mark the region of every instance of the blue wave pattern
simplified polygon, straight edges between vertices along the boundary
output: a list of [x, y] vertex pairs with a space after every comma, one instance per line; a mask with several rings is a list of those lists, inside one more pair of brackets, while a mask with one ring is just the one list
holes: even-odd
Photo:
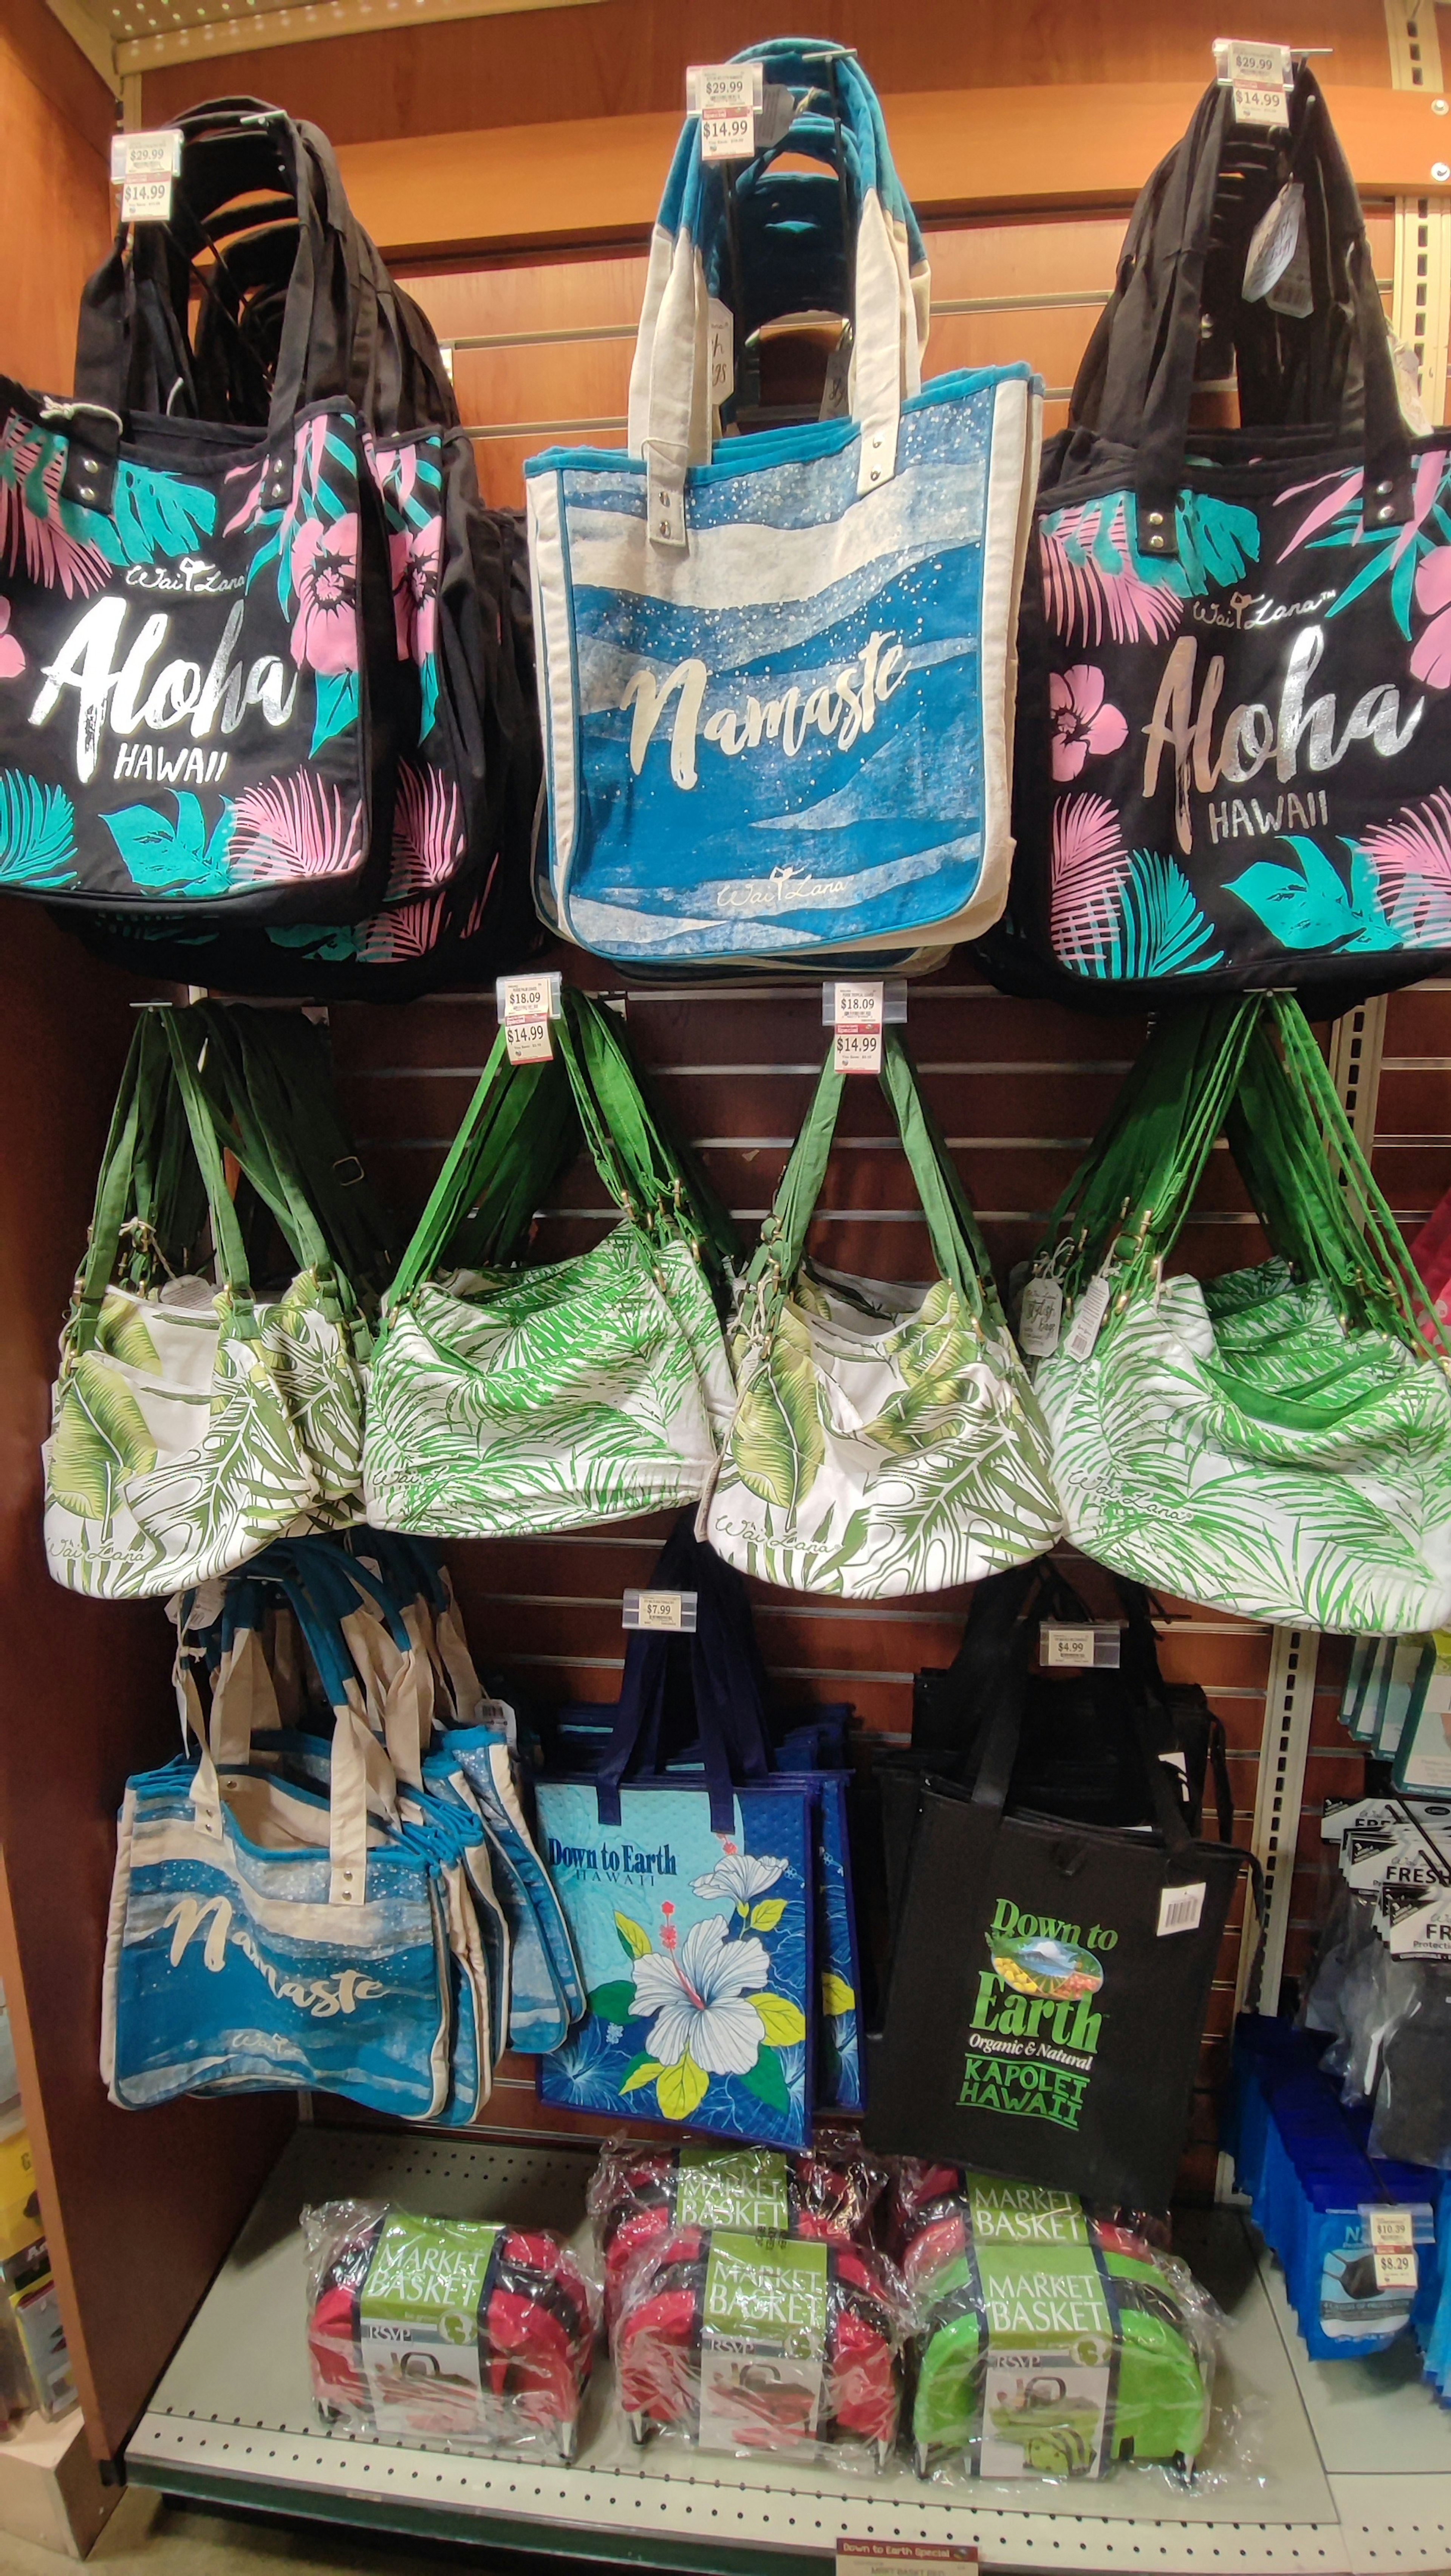
[[576, 803], [572, 847], [551, 847], [552, 890], [568, 931], [584, 945], [623, 960], [713, 959], [912, 933], [940, 922], [970, 902], [982, 877], [984, 817], [981, 621], [985, 527], [997, 386], [1017, 368], [946, 375], [903, 407], [897, 472], [889, 483], [858, 497], [859, 437], [850, 422], [750, 440], [750, 462], [718, 461], [686, 476], [687, 550], [652, 547], [645, 533], [646, 469], [635, 459], [555, 453], [531, 461], [529, 473], [557, 475], [576, 705]]

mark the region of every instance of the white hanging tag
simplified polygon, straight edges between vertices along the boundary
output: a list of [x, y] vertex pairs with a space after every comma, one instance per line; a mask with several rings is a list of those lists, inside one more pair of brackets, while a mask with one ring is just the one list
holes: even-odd
[[553, 1053], [549, 1021], [562, 1015], [562, 979], [558, 973], [527, 976], [501, 977], [496, 980], [496, 1005], [503, 1028], [509, 1061], [514, 1064], [548, 1061]]
[[707, 162], [751, 158], [756, 148], [756, 118], [764, 103], [764, 69], [760, 61], [691, 67], [687, 73], [687, 109], [700, 114], [702, 157]]
[[1310, 264], [1307, 232], [1302, 214], [1289, 261], [1282, 274], [1269, 290], [1265, 299], [1268, 309], [1296, 318], [1308, 318], [1314, 310], [1314, 290]]
[[823, 421], [847, 416], [850, 405], [850, 375], [853, 352], [853, 343], [850, 329], [844, 325], [840, 336], [827, 362], [818, 417]]
[[1108, 1272], [1100, 1271], [1089, 1283], [1078, 1303], [1065, 1345], [1068, 1355], [1076, 1361], [1086, 1361], [1092, 1353], [1111, 1301], [1112, 1285]]
[[1121, 1659], [1121, 1631], [1111, 1623], [1075, 1624], [1043, 1620], [1039, 1629], [1040, 1663], [1046, 1667], [1118, 1669]]
[[1213, 44], [1219, 84], [1234, 87], [1234, 122], [1272, 130], [1289, 126], [1288, 99], [1294, 76], [1291, 50], [1283, 45], [1217, 38]]
[[694, 1591], [678, 1592], [630, 1589], [623, 1594], [623, 1625], [626, 1629], [673, 1633], [694, 1633], [697, 1625], [698, 1594]]
[[1159, 1938], [1199, 1928], [1207, 1889], [1207, 1882], [1198, 1882], [1187, 1885], [1161, 1889], [1157, 1930]]
[[1050, 1273], [1041, 1273], [1031, 1277], [1023, 1291], [1018, 1330], [1019, 1347], [1026, 1357], [1039, 1358], [1051, 1355], [1057, 1348], [1061, 1332], [1063, 1297], [1061, 1282]]
[[713, 296], [709, 302], [709, 382], [711, 403], [718, 408], [733, 395], [735, 383], [734, 352], [734, 317], [729, 307]]
[[182, 165], [183, 135], [179, 129], [157, 129], [114, 136], [111, 143], [111, 180], [122, 191], [121, 221], [169, 221], [172, 212], [174, 184]]
[[1274, 198], [1250, 238], [1241, 293], [1245, 302], [1262, 300], [1288, 270], [1304, 230], [1304, 188], [1302, 182], [1288, 182]]

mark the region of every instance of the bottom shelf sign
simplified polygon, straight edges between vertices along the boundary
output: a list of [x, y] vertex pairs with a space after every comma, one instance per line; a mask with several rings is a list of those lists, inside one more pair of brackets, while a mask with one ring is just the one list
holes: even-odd
[[924, 2568], [969, 2568], [978, 2566], [979, 2554], [977, 2545], [866, 2539], [844, 2536], [838, 2541], [834, 2576], [891, 2576], [891, 2571]]

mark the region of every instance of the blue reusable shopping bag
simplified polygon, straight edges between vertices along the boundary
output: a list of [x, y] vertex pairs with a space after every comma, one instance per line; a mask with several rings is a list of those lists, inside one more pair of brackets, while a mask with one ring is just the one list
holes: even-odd
[[814, 1781], [773, 1775], [742, 1585], [691, 1532], [684, 1515], [655, 1568], [654, 1585], [697, 1591], [697, 1629], [688, 1642], [695, 1742], [674, 1746], [670, 1641], [652, 1633], [632, 1634], [615, 1724], [603, 1745], [578, 1725], [563, 1736], [587, 1777], [544, 1779], [536, 1791], [545, 1859], [573, 1934], [588, 1991], [589, 2013], [563, 2049], [540, 2066], [540, 2096], [548, 2104], [678, 2122], [734, 2139], [799, 2149], [810, 2141], [817, 2036], [818, 1808]]
[[[698, 118], [686, 120], [652, 244], [630, 393], [627, 452], [549, 449], [525, 467], [549, 809], [538, 852], [535, 898], [545, 919], [568, 939], [623, 962], [715, 964], [779, 956], [846, 959], [972, 936], [996, 920], [1006, 898], [1016, 615], [1040, 435], [1041, 385], [1026, 365], [951, 372], [922, 385], [930, 280], [920, 233], [894, 170], [878, 101], [854, 57], [838, 48], [788, 38], [748, 48], [791, 130], [743, 166], [703, 162]], [[847, 416], [735, 438], [733, 400], [712, 409], [708, 307], [734, 298], [740, 350], [766, 322], [808, 309], [849, 315]], [[824, 163], [819, 173], [777, 167], [783, 155]]]

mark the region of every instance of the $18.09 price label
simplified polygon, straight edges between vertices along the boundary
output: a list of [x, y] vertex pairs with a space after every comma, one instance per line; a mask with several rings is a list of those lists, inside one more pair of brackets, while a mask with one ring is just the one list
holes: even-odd
[[848, 983], [840, 980], [834, 985], [833, 1012], [834, 1040], [834, 1068], [837, 1073], [879, 1073], [882, 1062], [882, 1032], [884, 1017], [884, 988], [881, 982]]
[[498, 1012], [503, 1023], [507, 1053], [511, 1064], [523, 1064], [547, 1061], [553, 1056], [549, 1022], [554, 1013], [556, 977], [545, 975], [499, 978], [497, 988]]

